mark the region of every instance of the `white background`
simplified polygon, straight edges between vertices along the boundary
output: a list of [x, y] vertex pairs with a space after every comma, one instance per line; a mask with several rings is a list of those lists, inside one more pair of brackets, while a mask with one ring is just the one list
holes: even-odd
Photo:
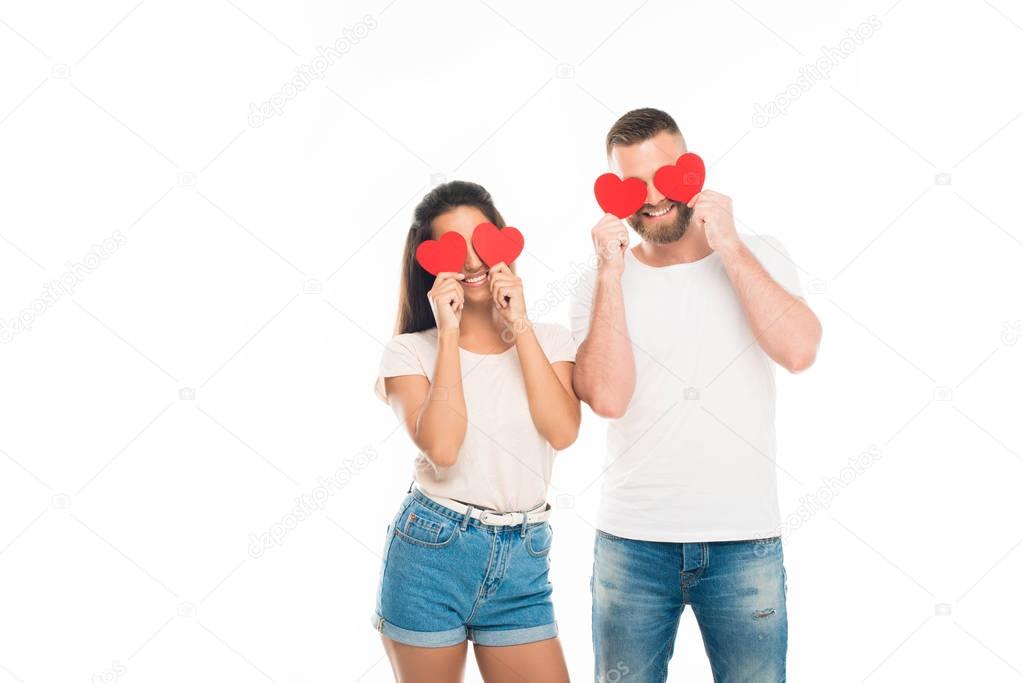
[[[0, 316], [6, 326], [0, 354], [0, 681], [387, 681], [391, 673], [370, 622], [384, 530], [410, 482], [411, 444], [371, 389], [382, 344], [393, 331], [400, 251], [416, 200], [443, 177], [480, 181], [528, 242], [519, 266], [529, 300], [538, 302], [588, 256], [588, 230], [600, 215], [590, 189], [605, 166], [602, 137], [617, 116], [639, 105], [667, 109], [709, 166], [707, 186], [733, 196], [741, 231], [773, 234], [787, 245], [826, 331], [816, 367], [797, 377], [779, 373], [779, 466], [783, 516], [874, 445], [881, 456], [787, 537], [791, 681], [1015, 680], [1023, 676], [1020, 628], [1023, 519], [1019, 376], [1023, 366], [1021, 185], [1023, 9], [1008, 0], [944, 2], [677, 3], [664, 0], [588, 3], [381, 0], [337, 3], [131, 0], [96, 4], [4, 2], [0, 7]], [[574, 680], [591, 678], [589, 579], [605, 425], [586, 410], [578, 443], [558, 456], [551, 496], [556, 505], [552, 577], [562, 639]], [[374, 24], [325, 73], [256, 127], [249, 108], [272, 98], [317, 52], [360, 24]], [[294, 503], [345, 466], [358, 473], [258, 558], [249, 553], [251, 537], [281, 526]], [[686, 612], [670, 679], [711, 680], [695, 623]], [[833, 62], [830, 78], [799, 86], [800, 73], [873, 15], [880, 27]], [[117, 233], [125, 239], [88, 271], [74, 265]], [[790, 90], [786, 112], [754, 126], [754, 112]], [[66, 277], [76, 286], [47, 305], [39, 303], [46, 283]], [[567, 300], [541, 318], [567, 324]], [[9, 322], [23, 314], [32, 328], [12, 333]]]

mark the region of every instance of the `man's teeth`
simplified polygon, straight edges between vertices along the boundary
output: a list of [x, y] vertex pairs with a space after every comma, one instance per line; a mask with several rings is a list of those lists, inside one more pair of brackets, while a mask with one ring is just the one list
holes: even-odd
[[477, 283], [483, 281], [487, 275], [487, 271], [480, 274], [464, 280], [467, 283]]
[[644, 212], [646, 216], [655, 217], [659, 217], [665, 215], [672, 207], [670, 205], [658, 211], [648, 211]]

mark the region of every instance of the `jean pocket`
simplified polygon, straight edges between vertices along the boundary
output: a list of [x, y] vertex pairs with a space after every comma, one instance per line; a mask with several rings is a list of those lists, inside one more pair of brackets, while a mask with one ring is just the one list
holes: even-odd
[[531, 556], [539, 558], [547, 557], [552, 545], [553, 535], [553, 531], [549, 523], [545, 522], [527, 531], [526, 538], [524, 544], [527, 551]]
[[459, 528], [456, 521], [432, 513], [429, 509], [419, 506], [412, 506], [411, 510], [399, 522], [394, 529], [395, 536], [409, 543], [425, 547], [439, 548], [447, 546], [457, 537]]

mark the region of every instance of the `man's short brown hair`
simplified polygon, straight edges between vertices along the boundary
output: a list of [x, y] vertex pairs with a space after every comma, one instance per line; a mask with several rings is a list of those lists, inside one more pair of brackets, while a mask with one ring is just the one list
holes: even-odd
[[606, 137], [606, 151], [609, 157], [613, 146], [619, 145], [626, 146], [638, 143], [651, 138], [663, 131], [676, 134], [681, 132], [673, 118], [665, 112], [652, 108], [641, 108], [630, 111], [622, 116], [613, 124]]

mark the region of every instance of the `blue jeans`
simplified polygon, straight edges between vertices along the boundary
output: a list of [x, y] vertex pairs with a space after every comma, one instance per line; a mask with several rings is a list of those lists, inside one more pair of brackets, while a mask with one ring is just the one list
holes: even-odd
[[547, 522], [501, 527], [489, 526], [434, 501], [417, 490], [408, 495], [388, 528], [373, 626], [390, 639], [417, 647], [446, 647], [470, 640], [479, 645], [494, 646], [518, 645], [552, 638], [557, 635], [549, 577], [549, 556], [553, 531]]
[[664, 683], [681, 615], [686, 604], [693, 608], [716, 683], [778, 683], [784, 681], [787, 642], [786, 579], [780, 538], [729, 542], [671, 543], [628, 540], [597, 531], [592, 582], [592, 630], [597, 683]]

